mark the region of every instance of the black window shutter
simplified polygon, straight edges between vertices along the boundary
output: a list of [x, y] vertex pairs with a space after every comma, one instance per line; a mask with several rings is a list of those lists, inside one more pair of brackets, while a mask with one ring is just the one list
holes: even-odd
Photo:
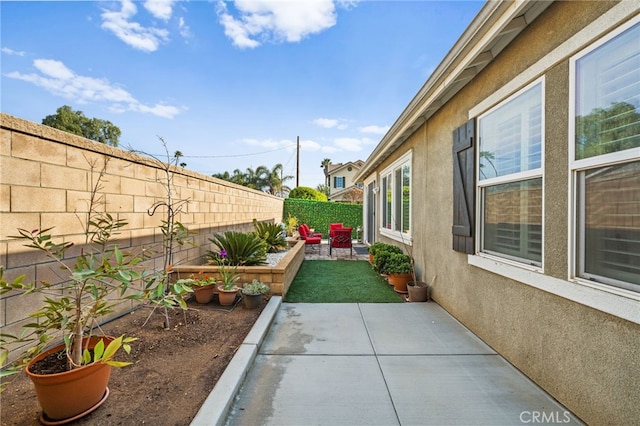
[[474, 236], [475, 220], [475, 118], [453, 131], [453, 224], [452, 228], [453, 240], [453, 250], [470, 254], [475, 252]]

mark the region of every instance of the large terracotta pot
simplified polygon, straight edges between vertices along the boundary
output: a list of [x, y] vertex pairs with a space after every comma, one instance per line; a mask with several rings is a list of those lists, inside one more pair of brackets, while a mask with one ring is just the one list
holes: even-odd
[[405, 274], [388, 274], [388, 280], [389, 284], [394, 286], [394, 291], [405, 294], [408, 292], [407, 287], [407, 283], [413, 279], [413, 276], [410, 272]]
[[[108, 395], [107, 385], [110, 377], [111, 366], [101, 363], [95, 363], [61, 373], [49, 374], [35, 374], [30, 371], [33, 364], [51, 354], [63, 351], [65, 346], [61, 344], [45, 351], [31, 360], [27, 365], [26, 372], [34, 384], [36, 395], [43, 412], [40, 419], [43, 424], [61, 424], [75, 420], [95, 410], [105, 401]], [[107, 336], [101, 338], [91, 337], [88, 348], [93, 348], [102, 338], [105, 342], [105, 347], [115, 338]]]
[[429, 300], [428, 292], [429, 288], [427, 283], [423, 281], [409, 281], [407, 285], [409, 300], [411, 302], [425, 302]]
[[194, 285], [193, 287], [195, 298], [198, 303], [205, 304], [211, 302], [214, 296], [215, 292], [215, 285], [210, 285], [204, 286]]
[[236, 296], [239, 290], [237, 287], [231, 290], [224, 290], [223, 286], [218, 286], [218, 291], [219, 301], [220, 305], [225, 306], [229, 306], [233, 304], [236, 298]]

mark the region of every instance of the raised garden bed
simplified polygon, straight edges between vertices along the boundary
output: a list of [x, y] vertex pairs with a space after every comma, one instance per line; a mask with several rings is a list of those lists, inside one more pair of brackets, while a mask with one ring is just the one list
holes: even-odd
[[[270, 286], [272, 294], [285, 296], [304, 259], [305, 251], [304, 241], [298, 241], [280, 261], [274, 266], [267, 265], [253, 266], [241, 266], [237, 268], [237, 273], [241, 276], [239, 283], [250, 282], [255, 278]], [[192, 274], [196, 274], [200, 272], [220, 278], [219, 271], [219, 266], [209, 265], [180, 265], [173, 268], [173, 275], [175, 279], [187, 278]]]

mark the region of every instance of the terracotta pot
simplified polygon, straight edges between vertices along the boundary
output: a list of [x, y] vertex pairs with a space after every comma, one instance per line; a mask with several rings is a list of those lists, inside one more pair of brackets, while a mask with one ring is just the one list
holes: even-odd
[[263, 298], [263, 294], [248, 294], [242, 293], [243, 303], [244, 303], [244, 307], [248, 309], [255, 309], [259, 307], [262, 302]]
[[409, 300], [411, 302], [425, 302], [429, 300], [428, 291], [428, 284], [423, 281], [409, 281], [407, 285]]
[[231, 290], [224, 290], [223, 286], [218, 286], [218, 293], [219, 301], [220, 305], [225, 306], [229, 306], [233, 304], [236, 298], [236, 296], [239, 290], [237, 287]]
[[407, 283], [413, 279], [413, 276], [410, 272], [405, 274], [389, 274], [388, 277], [389, 284], [394, 286], [394, 291], [405, 294], [408, 292], [407, 287]]
[[[31, 360], [27, 365], [26, 372], [33, 383], [38, 401], [43, 411], [40, 420], [45, 424], [60, 424], [77, 419], [93, 411], [103, 403], [108, 395], [107, 385], [110, 377], [111, 366], [101, 363], [96, 363], [60, 373], [40, 375], [32, 373], [30, 369], [33, 364], [51, 354], [63, 351], [65, 346], [61, 344], [45, 351]], [[115, 338], [107, 336], [101, 338], [91, 337], [88, 348], [93, 348], [102, 338], [105, 342], [105, 347]]]
[[204, 286], [194, 285], [193, 287], [195, 298], [198, 303], [205, 304], [211, 302], [214, 296], [215, 291], [215, 285], [210, 285]]
[[373, 265], [373, 254], [369, 253], [369, 263]]

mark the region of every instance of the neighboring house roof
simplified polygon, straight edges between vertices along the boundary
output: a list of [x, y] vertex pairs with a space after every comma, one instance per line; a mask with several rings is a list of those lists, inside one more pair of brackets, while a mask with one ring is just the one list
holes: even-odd
[[330, 164], [328, 167], [328, 173], [330, 174], [334, 174], [340, 171], [341, 170], [345, 169], [349, 166], [359, 169], [364, 165], [364, 161], [360, 160], [355, 160], [357, 161], [353, 162], [350, 161], [346, 163]]
[[354, 182], [360, 182], [373, 171], [422, 124], [433, 115], [495, 58], [520, 32], [549, 6], [553, 2], [529, 0], [514, 2], [505, 2], [487, 1], [463, 34], [407, 106], [368, 158], [364, 165], [354, 177]]
[[327, 199], [334, 201], [342, 201], [346, 199], [351, 202], [362, 202], [363, 191], [364, 190], [354, 185], [352, 185], [347, 188], [345, 188], [331, 194]]

